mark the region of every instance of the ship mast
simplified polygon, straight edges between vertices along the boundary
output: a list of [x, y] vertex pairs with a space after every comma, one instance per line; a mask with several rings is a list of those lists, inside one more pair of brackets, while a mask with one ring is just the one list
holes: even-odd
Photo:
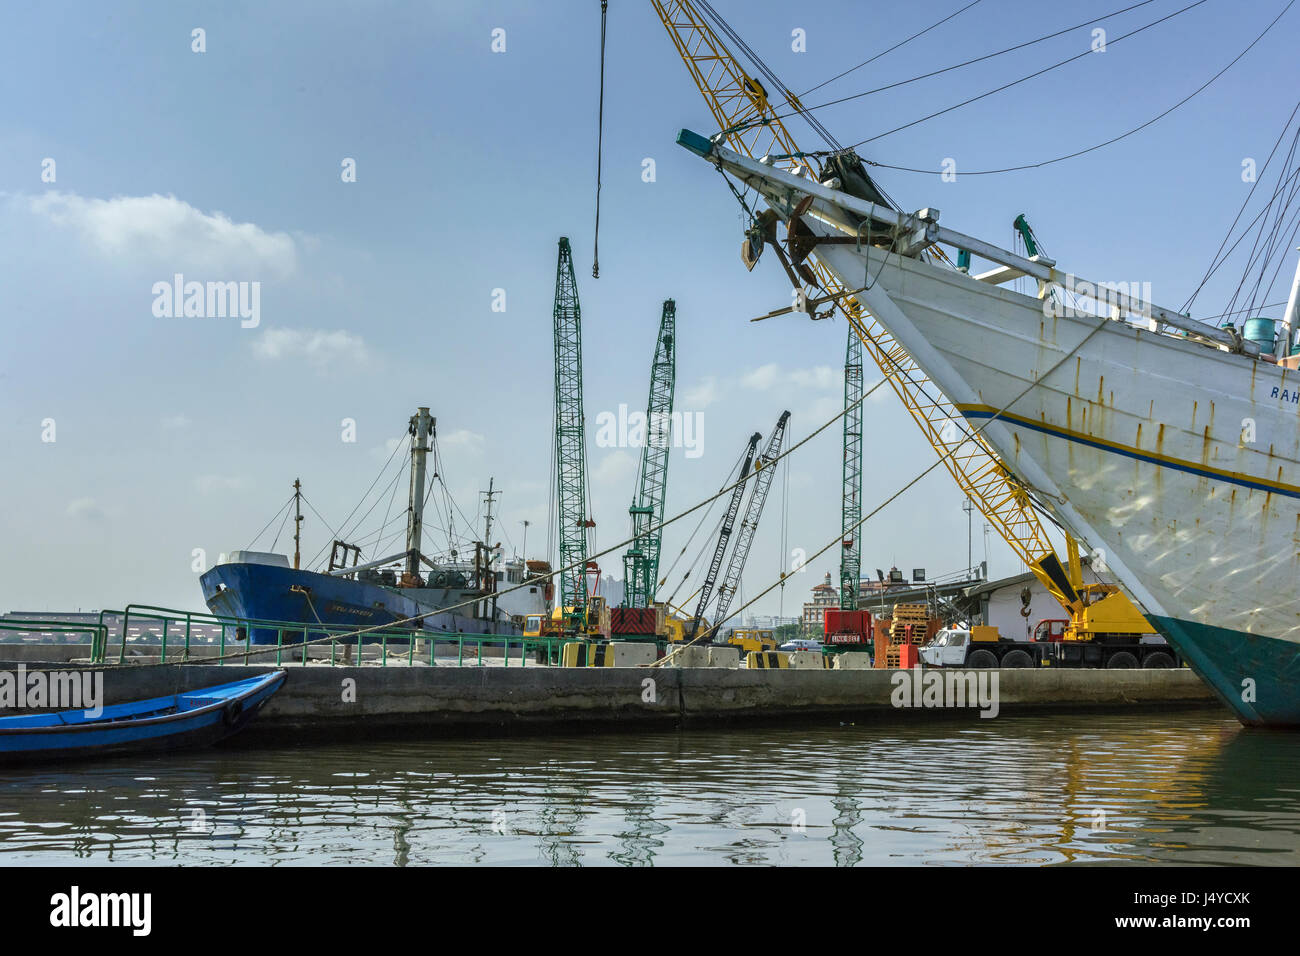
[[1297, 269], [1290, 294], [1284, 319], [1282, 321], [1276, 344], [1275, 357], [1279, 362], [1289, 356], [1295, 331], [1300, 323], [1300, 262], [1297, 262]]
[[489, 549], [492, 547], [491, 540], [491, 530], [493, 517], [492, 510], [495, 497], [499, 497], [501, 493], [493, 491], [494, 483], [494, 477], [490, 477], [489, 485], [489, 489], [482, 493], [485, 498], [486, 507], [485, 526], [484, 543]]
[[408, 515], [406, 563], [406, 573], [415, 576], [418, 572], [420, 559], [427, 453], [430, 449], [429, 440], [436, 427], [436, 419], [430, 416], [428, 407], [420, 407], [417, 414], [410, 418], [409, 431], [414, 437], [411, 454], [412, 458]]
[[294, 494], [295, 510], [295, 523], [294, 542], [295, 546], [294, 555], [294, 570], [300, 569], [300, 541], [301, 523], [303, 519], [300, 508], [301, 502], [301, 484], [300, 480], [296, 478], [293, 486], [295, 490]]

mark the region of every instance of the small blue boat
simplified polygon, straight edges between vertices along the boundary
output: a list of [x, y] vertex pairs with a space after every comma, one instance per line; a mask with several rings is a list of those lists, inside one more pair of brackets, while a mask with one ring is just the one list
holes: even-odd
[[82, 710], [4, 717], [0, 717], [0, 765], [22, 762], [55, 761], [141, 753], [211, 745], [241, 730], [253, 719], [264, 703], [282, 687], [287, 674], [283, 670], [170, 696], [109, 706], [93, 717]]

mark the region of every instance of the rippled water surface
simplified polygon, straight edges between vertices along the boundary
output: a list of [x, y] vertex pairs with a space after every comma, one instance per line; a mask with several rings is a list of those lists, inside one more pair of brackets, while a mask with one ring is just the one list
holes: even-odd
[[1021, 717], [899, 725], [804, 725], [799, 728], [388, 742], [273, 749], [244, 746], [88, 766], [76, 773], [35, 769], [7, 772], [0, 784], [0, 860], [2, 864], [144, 862], [196, 864], [655, 864], [1044, 864], [1065, 861], [1300, 864], [1300, 735], [1250, 731], [1212, 710], [1151, 716]]

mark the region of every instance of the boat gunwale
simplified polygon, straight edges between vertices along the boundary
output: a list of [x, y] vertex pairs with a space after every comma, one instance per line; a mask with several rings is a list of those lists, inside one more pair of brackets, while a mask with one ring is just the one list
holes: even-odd
[[[264, 689], [276, 680], [282, 681], [288, 676], [285, 670], [277, 670], [268, 674], [244, 680], [257, 682], [246, 691], [234, 696], [191, 709], [180, 710], [179, 700], [184, 694], [173, 695], [178, 701], [174, 712], [156, 716], [120, 719], [99, 719], [83, 721], [77, 723], [22, 727], [7, 727], [3, 725], [4, 718], [0, 718], [0, 738], [36, 734], [71, 733], [140, 728], [158, 726], [174, 721], [203, 716], [218, 710], [223, 710], [233, 702], [242, 701]], [[237, 685], [245, 681], [235, 681], [217, 687]], [[55, 711], [55, 716], [78, 711]]]

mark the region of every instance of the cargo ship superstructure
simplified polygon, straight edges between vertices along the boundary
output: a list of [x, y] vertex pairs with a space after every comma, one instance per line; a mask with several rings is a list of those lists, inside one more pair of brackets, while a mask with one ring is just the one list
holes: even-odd
[[[1299, 271], [1279, 330], [1247, 339], [1232, 328], [1218, 328], [1155, 305], [1133, 290], [1079, 279], [1040, 254], [1024, 257], [941, 226], [935, 208], [906, 214], [843, 187], [841, 178], [800, 177], [685, 130], [678, 142], [759, 193], [789, 230], [787, 273], [812, 251], [866, 311], [897, 340], [966, 420], [952, 431], [952, 454], [977, 429], [1019, 485], [1066, 529], [1092, 549], [1094, 567], [1114, 576], [1162, 634], [1246, 725], [1300, 725], [1300, 429], [1300, 356], [1291, 354], [1300, 292]], [[1023, 276], [1037, 285], [1037, 295], [1019, 293], [1002, 285]], [[993, 263], [987, 272], [971, 274], [971, 256]], [[943, 246], [957, 253], [957, 266], [938, 252]]]

